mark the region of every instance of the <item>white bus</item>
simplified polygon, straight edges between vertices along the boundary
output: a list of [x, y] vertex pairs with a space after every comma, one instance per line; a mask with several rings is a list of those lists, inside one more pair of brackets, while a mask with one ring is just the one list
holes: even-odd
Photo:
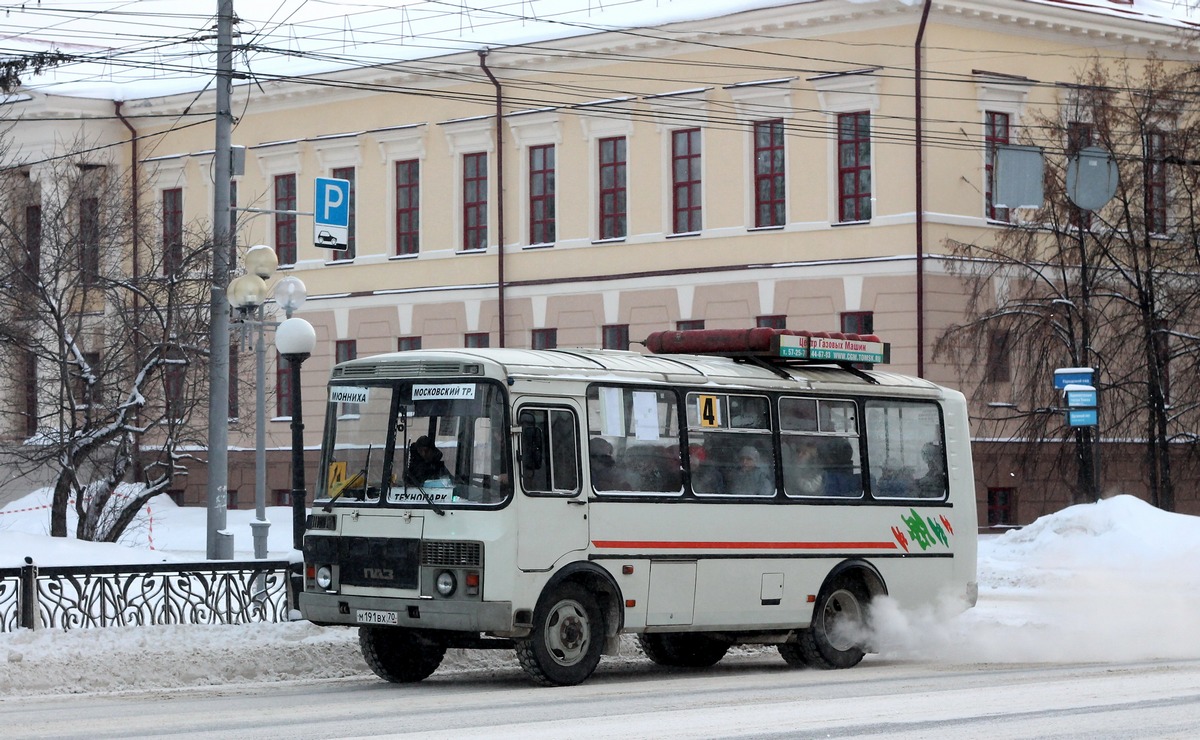
[[513, 648], [528, 676], [544, 685], [577, 685], [593, 672], [603, 654], [615, 654], [621, 633], [632, 633], [655, 664], [700, 668], [717, 663], [733, 644], [773, 644], [791, 667], [850, 668], [865, 654], [863, 625], [872, 600], [885, 594], [908, 606], [952, 597], [969, 608], [976, 598], [976, 509], [966, 406], [962, 394], [919, 379], [863, 368], [886, 359], [888, 346], [875, 338], [757, 329], [659, 333], [645, 343], [658, 354], [598, 350], [446, 349], [394, 353], [340, 363], [332, 370], [317, 491], [304, 540], [305, 583], [298, 605], [305, 618], [319, 624], [358, 626], [363, 656], [376, 674], [392, 682], [421, 681], [437, 669], [447, 648]]

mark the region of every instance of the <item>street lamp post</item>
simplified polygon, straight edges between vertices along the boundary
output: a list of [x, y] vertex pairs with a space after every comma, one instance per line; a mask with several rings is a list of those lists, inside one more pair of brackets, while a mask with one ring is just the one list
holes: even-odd
[[230, 303], [238, 312], [240, 325], [252, 325], [255, 329], [256, 379], [255, 464], [255, 497], [256, 517], [251, 526], [255, 559], [265, 559], [268, 554], [268, 533], [270, 524], [266, 517], [265, 386], [265, 330], [268, 324], [265, 318], [266, 281], [279, 265], [273, 248], [266, 245], [256, 245], [249, 248], [243, 258], [247, 274], [233, 280], [227, 292]]
[[[290, 375], [290, 394], [292, 445], [292, 483], [291, 500], [293, 515], [293, 547], [297, 550], [302, 550], [306, 510], [306, 499], [303, 446], [303, 425], [301, 409], [301, 365], [311, 354], [316, 342], [315, 331], [310, 323], [301, 318], [291, 317], [282, 322], [276, 330], [275, 339], [277, 348], [282, 358], [287, 361]], [[277, 285], [276, 296], [281, 291]]]

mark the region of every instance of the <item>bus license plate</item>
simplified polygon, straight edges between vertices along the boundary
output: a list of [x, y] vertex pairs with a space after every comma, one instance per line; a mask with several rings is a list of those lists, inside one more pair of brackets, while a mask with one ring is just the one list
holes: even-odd
[[360, 609], [356, 611], [356, 621], [363, 624], [386, 625], [398, 625], [398, 613], [391, 611], [368, 610]]

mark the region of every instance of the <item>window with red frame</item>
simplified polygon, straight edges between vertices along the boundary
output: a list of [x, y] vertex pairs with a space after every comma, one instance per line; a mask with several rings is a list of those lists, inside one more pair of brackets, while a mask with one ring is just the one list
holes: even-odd
[[42, 233], [42, 206], [34, 204], [25, 207], [25, 222], [23, 275], [31, 284], [35, 281], [40, 272]]
[[490, 345], [490, 335], [486, 332], [475, 332], [464, 334], [464, 348], [488, 348]]
[[784, 147], [784, 125], [781, 119], [754, 122], [754, 151], [755, 227], [782, 226], [785, 222], [785, 170]]
[[629, 350], [629, 328], [628, 324], [618, 324], [616, 325], [605, 325], [602, 329], [602, 346], [604, 349]]
[[228, 263], [231, 267], [237, 265], [237, 241], [238, 221], [237, 217], [238, 189], [238, 182], [235, 180], [230, 180], [230, 222], [229, 227], [230, 239]]
[[[869, 335], [874, 333], [873, 322], [873, 311], [851, 311], [840, 313], [840, 325], [842, 333], [851, 333], [861, 335]], [[861, 369], [873, 369], [873, 363], [853, 363], [854, 367]]]
[[277, 417], [288, 417], [292, 416], [291, 391], [291, 379], [289, 361], [281, 354], [277, 353], [276, 376]]
[[529, 218], [530, 244], [547, 244], [555, 242], [555, 146], [551, 145], [529, 146]]
[[702, 195], [701, 146], [701, 133], [699, 128], [672, 131], [672, 233], [678, 234], [698, 232], [702, 229], [701, 199]]
[[347, 250], [333, 250], [330, 255], [331, 260], [347, 260], [355, 258], [356, 204], [356, 175], [354, 167], [343, 167], [331, 169], [331, 178], [349, 181], [348, 210], [348, 221]]
[[1159, 130], [1147, 131], [1145, 142], [1144, 168], [1145, 176], [1145, 227], [1148, 234], [1165, 234], [1167, 230], [1167, 169], [1165, 160], [1166, 154], [1166, 134]]
[[397, 341], [397, 347], [398, 351], [410, 351], [422, 349], [422, 338], [419, 336], [409, 336], [407, 337], [399, 337]]
[[471, 153], [463, 156], [463, 224], [463, 250], [485, 249], [487, 245], [488, 190], [487, 179], [487, 153]]
[[414, 159], [395, 162], [395, 225], [396, 231], [395, 252], [397, 256], [416, 255], [419, 250], [420, 218], [420, 175], [419, 160]]
[[170, 419], [181, 419], [183, 415], [185, 388], [185, 365], [171, 363], [164, 366], [163, 375], [165, 407], [166, 416]]
[[297, 222], [295, 212], [297, 204], [296, 177], [294, 173], [274, 176], [274, 191], [273, 208], [277, 211], [274, 215], [275, 249], [279, 265], [294, 265], [297, 258]]
[[997, 146], [1010, 143], [1009, 122], [1009, 114], [1000, 112], [989, 111], [985, 112], [985, 199], [986, 215], [989, 220], [1009, 222], [1009, 210], [1005, 208], [996, 208], [994, 199]]
[[23, 383], [18, 384], [19, 392], [23, 394], [21, 398], [22, 430], [25, 436], [30, 437], [37, 433], [38, 419], [37, 394], [37, 357], [32, 351], [24, 350], [18, 350], [20, 354], [20, 364]]
[[624, 238], [627, 234], [626, 137], [610, 137], [599, 139], [599, 228], [598, 235], [601, 240]]
[[532, 329], [531, 340], [531, 349], [553, 349], [557, 347], [557, 330], [554, 328]]
[[676, 322], [676, 330], [680, 331], [695, 330], [701, 330], [705, 328], [705, 320], [682, 320]]
[[871, 166], [870, 112], [841, 113], [838, 117], [838, 183], [839, 223], [867, 221], [872, 218], [871, 199], [872, 189]]
[[237, 418], [240, 412], [239, 403], [239, 382], [240, 356], [238, 342], [231, 342], [229, 347], [228, 404], [228, 417]]
[[181, 266], [183, 257], [183, 195], [181, 187], [162, 190], [161, 212], [162, 228], [162, 248], [163, 252], [162, 273], [165, 276], [177, 274]]

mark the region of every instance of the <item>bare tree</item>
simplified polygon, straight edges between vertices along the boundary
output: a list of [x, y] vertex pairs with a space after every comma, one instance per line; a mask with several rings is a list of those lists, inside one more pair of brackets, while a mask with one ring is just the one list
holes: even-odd
[[0, 411], [9, 431], [29, 438], [14, 453], [22, 468], [50, 470], [53, 481], [50, 534], [67, 536], [69, 506], [77, 514], [76, 538], [115, 542], [149, 498], [169, 490], [194, 450], [204, 450], [203, 427], [192, 418], [203, 396], [208, 322], [207, 307], [209, 246], [185, 235], [166, 244], [162, 223], [133, 221], [132, 195], [109, 164], [76, 154], [37, 168], [13, 167], [6, 170], [0, 222], [0, 348], [6, 359], [9, 402]]
[[[1170, 511], [1175, 505], [1172, 464], [1180, 448], [1190, 451], [1197, 419], [1195, 381], [1200, 344], [1195, 316], [1200, 280], [1200, 224], [1197, 213], [1200, 157], [1200, 114], [1195, 105], [1200, 73], [1151, 60], [1137, 73], [1092, 62], [1053, 113], [1033, 115], [1024, 141], [1042, 146], [1047, 153], [1047, 203], [1025, 221], [1005, 228], [992, 244], [951, 244], [956, 269], [969, 285], [967, 321], [952, 327], [938, 340], [938, 354], [988, 366], [987, 355], [1002, 340], [1013, 363], [1011, 388], [1024, 412], [999, 411], [990, 418], [1011, 424], [1012, 435], [1032, 441], [1076, 438], [1076, 501], [1098, 495], [1099, 486], [1089, 485], [1098, 463], [1090, 431], [1065, 427], [1061, 415], [1046, 413], [1060, 405], [1051, 388], [1054, 367], [1094, 367], [1101, 400], [1099, 434], [1110, 439], [1137, 440], [1143, 445], [1145, 477], [1151, 502]], [[1067, 159], [1089, 144], [1102, 147], [1115, 157], [1120, 180], [1114, 197], [1095, 213], [1080, 210], [1067, 199], [1065, 171]], [[997, 397], [1002, 386], [985, 372], [975, 400], [995, 408], [1008, 405]]]

